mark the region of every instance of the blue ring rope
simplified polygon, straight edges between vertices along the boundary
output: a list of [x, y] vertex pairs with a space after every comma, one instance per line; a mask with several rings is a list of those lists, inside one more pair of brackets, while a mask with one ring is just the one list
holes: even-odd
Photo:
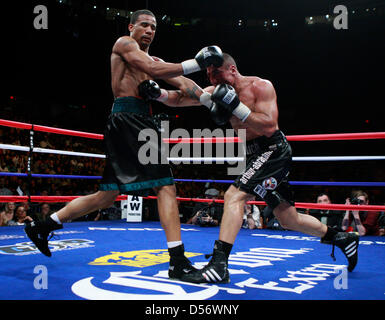
[[[289, 181], [289, 184], [293, 185], [302, 186], [354, 186], [377, 187], [385, 187], [385, 182], [341, 182], [319, 181]], [[36, 178], [45, 178], [68, 179], [92, 179], [96, 180], [98, 179], [102, 179], [102, 176], [95, 176], [73, 175], [64, 175], [42, 174], [31, 174], [31, 177]], [[203, 179], [173, 179], [177, 182], [186, 182], [209, 183], [225, 183], [230, 184], [234, 182], [234, 180], [225, 180]], [[9, 176], [28, 177], [27, 173], [4, 172], [0, 172], [0, 176]]]

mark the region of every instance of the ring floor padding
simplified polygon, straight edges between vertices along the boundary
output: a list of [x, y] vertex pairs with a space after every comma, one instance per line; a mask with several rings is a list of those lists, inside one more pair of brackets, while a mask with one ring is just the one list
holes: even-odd
[[[345, 269], [347, 261], [339, 249], [335, 249], [336, 262], [330, 257], [332, 246], [319, 243], [319, 238], [292, 231], [258, 230], [240, 230], [229, 260], [231, 282], [227, 284], [203, 284], [195, 285], [168, 279], [167, 274], [169, 259], [164, 232], [159, 222], [128, 223], [123, 220], [66, 223], [51, 240], [52, 257], [47, 257], [38, 252], [25, 234], [23, 226], [5, 227], [0, 228], [0, 300], [205, 300], [385, 300], [385, 237], [360, 237], [359, 259], [356, 269], [350, 273]], [[209, 261], [203, 255], [211, 252], [219, 233], [219, 227], [204, 227], [182, 224], [182, 237], [188, 257], [199, 268]]]

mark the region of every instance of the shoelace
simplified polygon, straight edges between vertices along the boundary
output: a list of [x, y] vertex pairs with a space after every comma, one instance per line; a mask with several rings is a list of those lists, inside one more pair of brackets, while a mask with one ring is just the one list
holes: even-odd
[[334, 261], [336, 261], [335, 254], [334, 256], [335, 245], [334, 240], [332, 244], [332, 249], [331, 256]]
[[60, 238], [61, 237], [53, 232], [52, 231], [49, 235], [49, 238], [48, 236], [47, 241], [49, 241], [54, 237], [56, 237], [52, 240], [59, 240]]

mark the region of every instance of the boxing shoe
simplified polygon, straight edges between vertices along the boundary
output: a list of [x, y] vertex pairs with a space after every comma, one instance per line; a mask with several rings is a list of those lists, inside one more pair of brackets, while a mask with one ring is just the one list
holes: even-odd
[[335, 262], [334, 250], [335, 246], [339, 247], [342, 251], [346, 257], [348, 261], [348, 271], [351, 272], [353, 271], [357, 263], [358, 259], [358, 254], [359, 236], [355, 233], [338, 232], [332, 239], [332, 246], [333, 246], [331, 255]]
[[40, 252], [49, 257], [52, 255], [48, 246], [48, 241], [52, 238], [54, 230], [62, 229], [63, 228], [62, 224], [57, 223], [49, 217], [46, 221], [40, 222], [42, 221], [33, 221], [25, 226], [24, 230], [28, 237], [33, 242]]
[[205, 256], [208, 257], [212, 256], [212, 257], [209, 263], [204, 267], [202, 269], [191, 272], [182, 276], [181, 280], [185, 282], [198, 283], [229, 283], [230, 281], [229, 273], [228, 268], [227, 255], [223, 249], [220, 242], [216, 240], [214, 247], [213, 254]]
[[188, 258], [185, 257], [184, 252], [184, 246], [183, 244], [173, 248], [169, 248], [170, 260], [168, 274], [170, 279], [175, 279], [180, 280], [184, 275], [188, 274], [197, 270], [192, 265]]

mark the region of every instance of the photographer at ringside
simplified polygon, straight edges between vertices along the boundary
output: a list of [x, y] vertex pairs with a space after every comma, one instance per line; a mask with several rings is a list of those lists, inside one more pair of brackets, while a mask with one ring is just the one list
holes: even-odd
[[[203, 227], [216, 226], [220, 224], [222, 218], [223, 210], [223, 204], [216, 203], [213, 201], [211, 202], [197, 203], [193, 210], [193, 215], [191, 219], [186, 224], [193, 224], [198, 225]], [[212, 188], [205, 191], [205, 198], [208, 199], [214, 199], [212, 200], [218, 199], [219, 195], [219, 191], [213, 188]]]
[[[349, 232], [358, 232], [360, 236], [369, 235], [380, 235], [379, 219], [380, 213], [377, 211], [367, 211], [351, 210], [347, 210], [343, 219], [342, 224], [342, 230]], [[367, 193], [361, 190], [356, 190], [358, 191], [353, 191], [351, 197], [346, 200], [345, 205], [369, 205], [369, 198]]]
[[[326, 209], [310, 209], [309, 214], [316, 218], [324, 224], [330, 227], [332, 227], [340, 231], [341, 231], [341, 227], [343, 211], [332, 210]], [[329, 195], [327, 193], [323, 192], [318, 195], [316, 200], [317, 204], [331, 204], [332, 202]]]

